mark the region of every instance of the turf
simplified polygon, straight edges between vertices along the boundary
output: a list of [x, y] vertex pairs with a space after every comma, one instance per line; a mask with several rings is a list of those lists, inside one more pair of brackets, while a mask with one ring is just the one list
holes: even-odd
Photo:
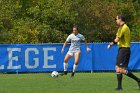
[[[0, 74], [0, 93], [119, 93], [115, 91], [114, 91], [117, 82], [116, 81], [116, 75], [113, 73], [76, 73], [75, 77], [73, 78], [70, 77], [70, 73], [66, 76], [60, 76], [57, 78], [52, 78], [50, 75], [50, 73], [33, 73], [31, 74]], [[140, 93], [140, 90], [138, 90], [138, 86], [136, 82], [133, 80], [125, 76], [123, 78], [123, 91], [119, 92], [122, 93]], [[140, 77], [140, 73], [136, 73], [134, 74]]]

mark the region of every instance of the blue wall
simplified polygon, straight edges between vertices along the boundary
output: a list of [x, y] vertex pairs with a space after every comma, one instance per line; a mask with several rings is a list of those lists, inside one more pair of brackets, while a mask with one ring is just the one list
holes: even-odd
[[[64, 53], [62, 54], [61, 52], [62, 44], [17, 44], [9, 45], [11, 44], [3, 45], [5, 44], [1, 45], [0, 46], [0, 72], [47, 72], [56, 70], [57, 71], [63, 71], [63, 60], [68, 50], [69, 46], [68, 44], [67, 46]], [[85, 44], [81, 44], [81, 49], [82, 51], [81, 56], [79, 62], [78, 71], [96, 71], [105, 70], [103, 71], [114, 70], [115, 68], [115, 63], [116, 59], [117, 51], [118, 50], [117, 45], [112, 47], [111, 49], [107, 49], [107, 47], [108, 43], [93, 43], [88, 45], [93, 50], [89, 52], [86, 51]], [[131, 54], [130, 63], [128, 69], [133, 70], [140, 70], [140, 43], [131, 43]], [[71, 71], [73, 66], [74, 61], [74, 57], [69, 60], [69, 66], [68, 70]]]

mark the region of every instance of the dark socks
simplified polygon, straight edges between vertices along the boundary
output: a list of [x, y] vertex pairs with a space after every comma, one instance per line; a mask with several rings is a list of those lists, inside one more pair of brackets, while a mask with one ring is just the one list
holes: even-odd
[[129, 71], [127, 71], [126, 75], [131, 78], [138, 82], [139, 82], [139, 78], [137, 77]]
[[118, 86], [119, 89], [122, 89], [122, 74], [121, 73], [117, 73]]

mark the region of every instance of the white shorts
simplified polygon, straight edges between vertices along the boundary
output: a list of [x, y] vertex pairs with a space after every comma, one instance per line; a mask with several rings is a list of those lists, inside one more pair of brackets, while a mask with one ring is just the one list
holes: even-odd
[[80, 55], [81, 51], [71, 52], [73, 51], [69, 51], [66, 53], [72, 56], [74, 56], [75, 53], [79, 53]]

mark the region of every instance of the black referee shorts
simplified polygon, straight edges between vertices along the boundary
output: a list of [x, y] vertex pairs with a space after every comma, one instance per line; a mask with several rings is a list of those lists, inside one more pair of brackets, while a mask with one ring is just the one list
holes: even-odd
[[118, 52], [116, 65], [119, 67], [122, 67], [127, 68], [129, 63], [130, 55], [131, 53], [130, 48], [119, 48]]

